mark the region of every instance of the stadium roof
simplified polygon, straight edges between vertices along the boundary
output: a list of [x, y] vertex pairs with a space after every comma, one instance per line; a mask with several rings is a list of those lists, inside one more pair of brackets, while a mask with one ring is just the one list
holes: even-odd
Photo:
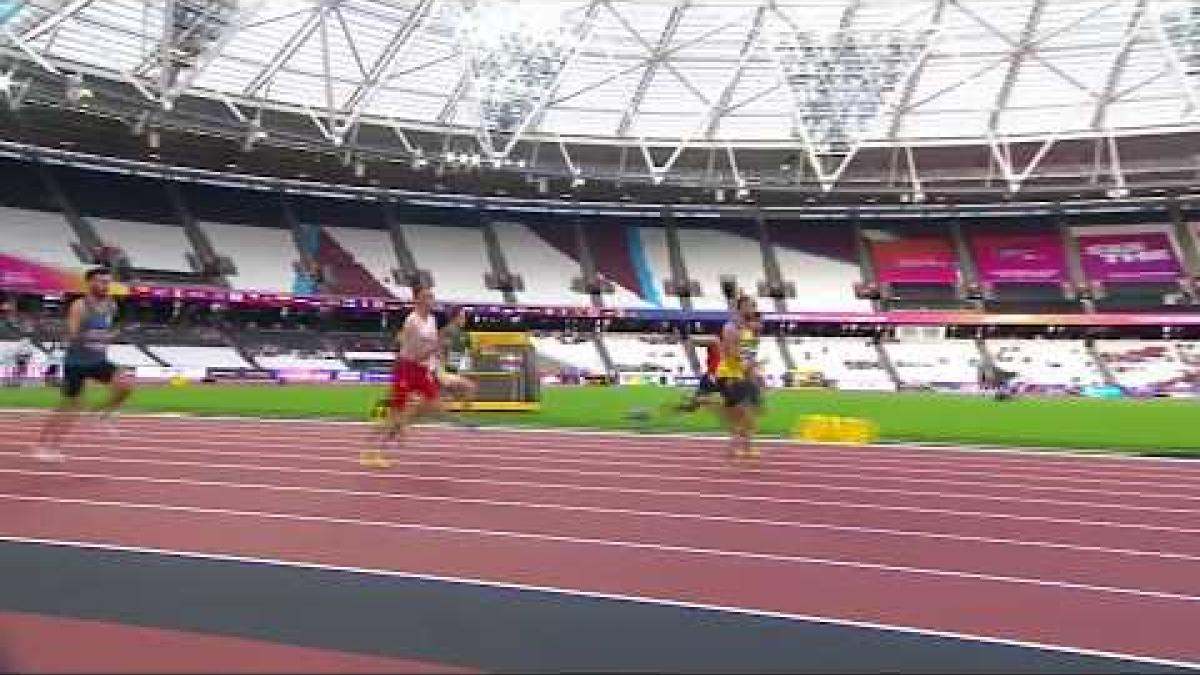
[[354, 140], [361, 124], [389, 126], [399, 134], [438, 131], [473, 140], [485, 161], [506, 157], [522, 142], [532, 140], [622, 146], [641, 153], [652, 174], [667, 174], [685, 150], [703, 148], [738, 148], [789, 148], [806, 158], [823, 178], [836, 178], [846, 159], [865, 146], [1061, 139], [1200, 130], [1200, 0], [0, 0], [0, 49], [42, 69], [128, 82], [152, 104], [170, 109], [176, 101], [196, 96], [218, 102], [251, 128], [264, 110], [299, 112], [335, 147]]

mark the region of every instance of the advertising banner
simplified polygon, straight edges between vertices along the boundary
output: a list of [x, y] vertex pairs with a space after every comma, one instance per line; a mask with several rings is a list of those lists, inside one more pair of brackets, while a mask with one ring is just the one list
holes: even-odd
[[207, 369], [202, 367], [170, 367], [148, 366], [139, 366], [134, 369], [135, 379], [149, 381], [166, 381], [178, 378], [183, 378], [190, 381], [202, 381], [207, 375]]
[[918, 283], [957, 284], [961, 276], [956, 255], [951, 242], [948, 238], [937, 236], [914, 236], [894, 238], [877, 238], [869, 243], [878, 278], [881, 282], [894, 283]]
[[1066, 254], [1061, 236], [1054, 232], [1030, 232], [1026, 233], [979, 233], [971, 236], [970, 242], [981, 281], [991, 283], [1061, 283], [1069, 280]]
[[274, 371], [244, 368], [207, 368], [207, 378], [216, 381], [237, 381], [272, 382], [277, 379]]
[[[83, 271], [76, 269], [65, 269], [17, 256], [0, 253], [0, 289], [25, 293], [75, 293], [83, 290]], [[129, 293], [125, 285], [113, 283], [110, 291], [115, 295], [123, 295]]]
[[1107, 282], [1157, 282], [1172, 281], [1182, 276], [1182, 270], [1170, 237], [1164, 232], [1130, 232], [1128, 233], [1076, 234], [1080, 251], [1080, 258], [1084, 274], [1089, 280]]
[[324, 382], [328, 382], [332, 380], [335, 371], [295, 368], [297, 369], [280, 369], [276, 373], [279, 380], [285, 382], [305, 382], [309, 383]]

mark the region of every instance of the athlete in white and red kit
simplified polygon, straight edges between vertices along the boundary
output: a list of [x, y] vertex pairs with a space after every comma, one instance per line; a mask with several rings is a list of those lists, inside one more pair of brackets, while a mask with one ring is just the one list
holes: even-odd
[[[434, 298], [431, 289], [424, 288], [415, 290], [413, 311], [407, 317], [397, 337], [397, 358], [394, 366], [389, 421], [379, 449], [364, 451], [361, 460], [362, 465], [383, 468], [391, 466], [385, 447], [391, 441], [401, 440], [414, 419], [441, 411], [440, 394], [436, 373], [437, 361], [441, 348], [441, 342], [435, 316], [433, 312]], [[415, 407], [409, 404], [413, 396], [422, 399]]]

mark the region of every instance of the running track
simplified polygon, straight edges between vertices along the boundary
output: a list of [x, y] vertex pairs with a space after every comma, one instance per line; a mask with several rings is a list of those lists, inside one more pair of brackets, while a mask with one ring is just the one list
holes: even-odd
[[969, 451], [947, 448], [766, 446], [763, 462], [734, 466], [720, 458], [720, 441], [631, 435], [423, 428], [391, 471], [364, 471], [354, 462], [371, 429], [358, 424], [124, 417], [118, 442], [87, 426], [68, 444], [72, 460], [62, 465], [35, 464], [24, 456], [39, 415], [0, 411], [0, 539], [76, 542], [376, 570], [892, 626], [1195, 664], [1200, 661], [1200, 462]]

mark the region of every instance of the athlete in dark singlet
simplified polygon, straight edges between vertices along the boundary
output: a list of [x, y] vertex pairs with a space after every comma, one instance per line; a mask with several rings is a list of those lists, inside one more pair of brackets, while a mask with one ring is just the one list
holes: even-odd
[[460, 410], [468, 410], [478, 389], [476, 383], [464, 375], [470, 369], [470, 336], [465, 330], [467, 323], [467, 311], [460, 306], [449, 313], [447, 322], [440, 332], [440, 338], [443, 346], [438, 378], [441, 388], [451, 395], [460, 405]]
[[94, 380], [110, 386], [110, 398], [96, 411], [107, 417], [118, 409], [131, 393], [132, 385], [127, 379], [120, 377], [119, 368], [108, 360], [107, 350], [113, 335], [116, 305], [109, 292], [112, 277], [106, 269], [92, 269], [85, 275], [86, 289], [85, 296], [73, 301], [68, 308], [66, 344], [62, 383], [63, 398], [58, 408], [45, 423], [34, 451], [35, 458], [47, 461], [61, 461], [64, 457], [60, 448], [62, 440], [74, 425], [82, 408], [81, 397], [87, 380]]

